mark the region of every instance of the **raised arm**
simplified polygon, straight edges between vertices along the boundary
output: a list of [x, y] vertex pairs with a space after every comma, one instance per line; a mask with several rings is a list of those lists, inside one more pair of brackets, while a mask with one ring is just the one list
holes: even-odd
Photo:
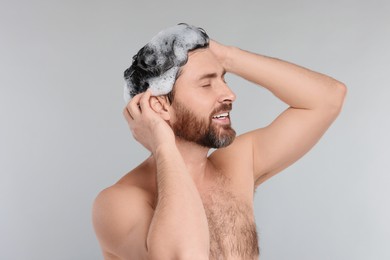
[[[209, 234], [207, 220], [201, 199], [197, 189], [176, 146], [173, 133], [168, 124], [150, 107], [150, 91], [135, 96], [125, 109], [124, 114], [135, 138], [138, 141], [151, 151], [156, 162], [157, 176], [157, 185], [158, 199], [154, 212], [140, 190], [134, 189], [127, 194], [113, 191], [98, 198], [95, 207], [95, 228], [99, 237], [109, 238], [110, 249], [114, 254], [119, 255], [124, 259], [208, 259], [209, 251]], [[121, 199], [126, 201], [121, 204]], [[105, 210], [110, 210], [109, 214]]]
[[267, 127], [250, 132], [240, 138], [252, 141], [254, 174], [254, 179], [257, 185], [284, 169], [305, 154], [321, 137], [340, 112], [346, 92], [346, 87], [340, 82], [330, 77], [281, 60], [252, 53], [233, 47], [228, 47], [212, 41], [210, 47], [215, 53], [227, 71], [266, 88], [282, 101], [289, 105], [289, 108], [278, 117]]

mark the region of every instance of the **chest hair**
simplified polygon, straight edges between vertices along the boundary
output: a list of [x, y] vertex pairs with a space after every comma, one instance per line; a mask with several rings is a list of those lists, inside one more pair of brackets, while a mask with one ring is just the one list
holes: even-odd
[[208, 221], [210, 236], [210, 259], [227, 259], [230, 257], [241, 259], [258, 259], [259, 251], [258, 242], [258, 238], [256, 230], [256, 226], [254, 222], [253, 209], [248, 203], [234, 195], [235, 194], [227, 189], [226, 180], [223, 180], [216, 185], [206, 193], [202, 195], [204, 206]]

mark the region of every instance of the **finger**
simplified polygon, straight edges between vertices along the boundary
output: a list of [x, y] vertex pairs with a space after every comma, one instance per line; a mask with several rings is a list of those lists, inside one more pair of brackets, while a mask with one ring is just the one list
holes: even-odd
[[140, 99], [139, 104], [142, 112], [147, 112], [150, 107], [149, 101], [151, 96], [151, 92], [149, 88]]
[[144, 93], [140, 93], [133, 97], [131, 101], [130, 101], [126, 107], [129, 113], [133, 119], [141, 113], [138, 105], [141, 98], [143, 94]]
[[134, 120], [134, 119], [131, 115], [126, 106], [123, 110], [123, 114], [125, 118], [127, 121]]

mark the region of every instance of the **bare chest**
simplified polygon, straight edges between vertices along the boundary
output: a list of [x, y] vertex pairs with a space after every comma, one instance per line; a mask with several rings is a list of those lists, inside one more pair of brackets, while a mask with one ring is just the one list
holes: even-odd
[[215, 188], [212, 192], [208, 192], [202, 195], [203, 202], [205, 209], [208, 221], [210, 236], [210, 259], [258, 259], [259, 253], [257, 232], [254, 220], [253, 207], [246, 201], [228, 190], [221, 188]]

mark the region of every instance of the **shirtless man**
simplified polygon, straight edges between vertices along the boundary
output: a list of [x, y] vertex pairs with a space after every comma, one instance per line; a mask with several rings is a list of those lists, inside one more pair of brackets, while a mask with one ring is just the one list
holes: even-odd
[[[235, 259], [246, 260], [259, 258], [259, 253], [253, 206], [254, 192], [259, 185], [293, 163], [306, 153], [316, 143], [340, 112], [346, 92], [346, 87], [334, 79], [287, 62], [255, 54], [209, 40], [204, 31], [191, 26], [191, 30], [200, 30], [207, 41], [188, 50], [188, 59], [185, 64], [173, 62], [168, 68], [176, 66], [175, 79], [172, 91], [165, 95], [157, 95], [158, 87], [151, 81], [142, 88], [130, 90], [134, 96], [123, 111], [135, 139], [151, 152], [151, 156], [112, 186], [102, 191], [95, 200], [93, 211], [93, 222], [105, 259], [197, 259]], [[225, 72], [234, 74], [269, 90], [289, 107], [268, 126], [235, 137], [235, 131], [231, 128], [229, 113], [236, 97], [224, 80]], [[134, 57], [133, 65], [155, 64], [140, 54]], [[172, 43], [177, 53], [177, 40], [172, 40], [168, 45]], [[167, 34], [158, 36], [163, 38], [176, 32], [168, 30]], [[127, 80], [136, 73], [128, 71]], [[209, 155], [209, 148], [219, 148]], [[154, 51], [144, 51], [145, 56]], [[162, 72], [154, 75], [156, 80]]]

